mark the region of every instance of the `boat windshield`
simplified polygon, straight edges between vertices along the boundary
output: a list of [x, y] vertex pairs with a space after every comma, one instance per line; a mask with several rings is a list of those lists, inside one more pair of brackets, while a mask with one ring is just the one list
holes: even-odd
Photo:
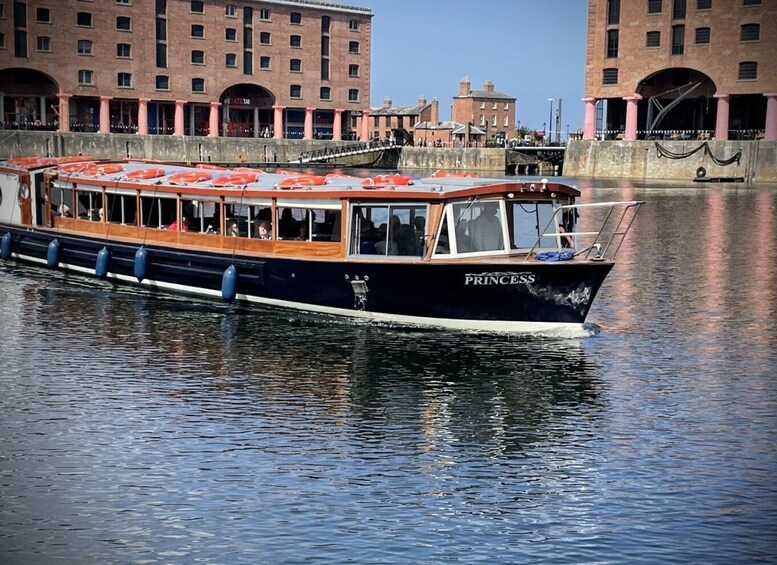
[[565, 231], [573, 231], [573, 225], [557, 227], [557, 234], [540, 237], [540, 230], [548, 224], [557, 206], [554, 202], [522, 202], [498, 199], [455, 202], [447, 205], [436, 240], [435, 255], [490, 254], [527, 253], [531, 250], [540, 248], [555, 249], [566, 246], [567, 240], [561, 233]]

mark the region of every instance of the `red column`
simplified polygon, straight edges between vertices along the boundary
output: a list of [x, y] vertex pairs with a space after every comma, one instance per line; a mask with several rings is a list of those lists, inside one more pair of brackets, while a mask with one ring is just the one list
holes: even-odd
[[626, 121], [626, 125], [624, 135], [624, 140], [632, 141], [637, 139], [637, 129], [638, 107], [638, 102], [643, 98], [638, 94], [634, 94], [633, 96], [623, 98], [627, 102]]
[[180, 136], [184, 136], [184, 108], [185, 100], [176, 100], [175, 103], [174, 126], [174, 135]]
[[583, 135], [583, 140], [593, 140], [595, 137], [595, 109], [596, 99], [594, 98], [588, 97], [582, 99], [585, 104]]
[[69, 101], [72, 95], [59, 93], [57, 95], [59, 102], [58, 115], [59, 127], [58, 131], [63, 132], [70, 132]]
[[218, 126], [219, 118], [219, 108], [221, 104], [218, 102], [210, 102], [209, 123], [209, 130], [208, 137], [219, 137], [219, 130]]
[[313, 115], [315, 108], [305, 107], [304, 130], [304, 134], [303, 139], [308, 140], [313, 139]]
[[333, 135], [333, 141], [340, 141], [342, 138], [342, 117], [343, 109], [335, 109], [334, 112]]
[[99, 121], [99, 133], [110, 133], [110, 124], [109, 103], [112, 97], [108, 96], [100, 96]]
[[360, 136], [362, 141], [369, 141], [369, 120], [370, 114], [369, 110], [362, 111], [362, 116]]
[[714, 97], [718, 99], [716, 121], [715, 139], [720, 140], [728, 140], [729, 124], [729, 95], [725, 94], [715, 94]]
[[777, 93], [767, 93], [763, 95], [767, 97], [767, 107], [766, 116], [764, 141], [777, 141]]
[[147, 98], [138, 98], [138, 134], [143, 135], [148, 135], [148, 102], [151, 100]]
[[283, 110], [286, 108], [283, 106], [276, 105], [272, 107], [274, 111], [274, 116], [273, 127], [274, 133], [273, 137], [276, 139], [283, 139]]

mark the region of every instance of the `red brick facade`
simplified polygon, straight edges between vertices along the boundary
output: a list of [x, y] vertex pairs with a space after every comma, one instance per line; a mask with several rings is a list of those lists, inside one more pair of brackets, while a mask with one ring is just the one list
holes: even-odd
[[360, 134], [352, 131], [369, 107], [371, 30], [372, 13], [367, 9], [311, 0], [31, 0], [27, 2], [0, 1], [0, 102], [5, 122], [48, 124], [56, 120], [63, 131], [73, 126], [89, 131], [127, 131], [203, 135], [346, 138]]
[[[650, 126], [655, 123], [654, 130], [690, 132], [726, 139], [731, 135], [761, 137], [763, 133], [777, 135], [777, 0], [589, 0], [589, 8], [585, 92], [586, 113], [585, 138], [592, 139], [596, 129], [618, 131], [628, 140], [652, 134]], [[678, 97], [682, 99], [655, 122], [658, 113]], [[597, 125], [597, 107], [604, 110], [603, 100], [607, 100], [606, 111]]]

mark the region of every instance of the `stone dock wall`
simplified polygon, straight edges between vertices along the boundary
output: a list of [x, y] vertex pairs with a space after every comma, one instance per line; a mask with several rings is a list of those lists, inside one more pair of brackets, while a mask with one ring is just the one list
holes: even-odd
[[[689, 157], [672, 159], [662, 155], [653, 141], [570, 141], [566, 149], [563, 175], [584, 177], [665, 180], [690, 180], [694, 178], [698, 169], [703, 167], [707, 177], [743, 177], [746, 182], [777, 182], [777, 142], [753, 141], [706, 141], [708, 151], [701, 149]], [[660, 146], [673, 154], [686, 154], [700, 147], [705, 141], [659, 141]], [[716, 164], [712, 156], [721, 161], [731, 158], [741, 151], [740, 161], [724, 166]]]
[[[350, 145], [358, 142], [344, 142], [239, 138], [223, 138], [120, 134], [103, 135], [99, 134], [0, 130], [0, 158], [19, 156], [33, 156], [90, 155], [98, 159], [115, 159], [132, 158], [187, 162], [199, 161], [265, 163], [286, 163], [295, 159], [302, 153], [339, 145]], [[703, 149], [686, 158], [672, 159], [661, 155], [653, 141], [591, 141], [571, 140], [567, 146], [563, 170], [564, 176], [571, 176], [644, 180], [692, 180], [700, 167], [704, 167], [707, 177], [742, 177], [748, 182], [777, 182], [777, 142], [753, 141], [708, 141], [706, 153]], [[468, 170], [497, 175], [506, 174], [509, 151], [498, 148], [437, 148], [403, 147], [396, 167], [402, 170]], [[660, 146], [675, 154], [685, 154], [701, 146], [704, 141], [661, 141]], [[712, 156], [720, 160], [728, 159], [741, 151], [739, 162], [724, 166], [715, 163]], [[359, 166], [365, 163], [349, 162], [349, 166]]]

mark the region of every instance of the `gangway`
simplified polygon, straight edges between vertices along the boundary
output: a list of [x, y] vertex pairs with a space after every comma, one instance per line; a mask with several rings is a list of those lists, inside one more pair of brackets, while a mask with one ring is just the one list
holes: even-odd
[[351, 144], [340, 146], [334, 146], [316, 150], [301, 153], [297, 159], [291, 161], [292, 163], [309, 164], [324, 163], [341, 160], [347, 157], [352, 157], [362, 155], [366, 157], [375, 157], [368, 160], [371, 162], [377, 161], [383, 153], [388, 150], [396, 149], [400, 146], [393, 140], [369, 140], [371, 141], [355, 144]]

